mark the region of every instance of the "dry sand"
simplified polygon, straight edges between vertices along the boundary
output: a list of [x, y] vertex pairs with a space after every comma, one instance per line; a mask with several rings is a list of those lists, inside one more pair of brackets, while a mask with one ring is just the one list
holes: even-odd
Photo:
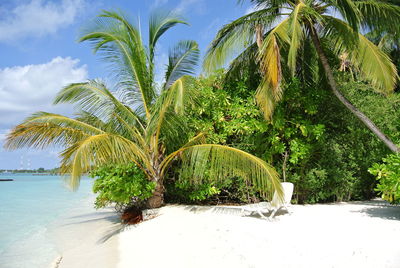
[[53, 238], [60, 256], [55, 259], [49, 268], [109, 268], [116, 267], [118, 260], [118, 234], [121, 230], [123, 226], [121, 224], [118, 216], [113, 209], [102, 209], [97, 211], [93, 208], [94, 196], [86, 201], [82, 206], [71, 211], [65, 216], [59, 219], [54, 225], [57, 225], [52, 229], [51, 237]]
[[391, 206], [381, 201], [369, 201], [321, 205], [291, 206], [289, 214], [278, 214], [274, 221], [270, 222], [256, 217], [242, 217], [234, 215], [236, 210], [230, 210], [231, 214], [211, 212], [209, 208], [188, 206], [165, 206], [158, 211], [159, 216], [136, 226], [129, 227], [119, 235], [119, 259], [117, 267], [122, 268], [136, 267], [140, 268], [163, 267], [183, 268], [198, 267], [316, 267], [320, 268], [327, 267], [400, 267], [400, 207]]
[[62, 218], [62, 224], [57, 229], [56, 237], [62, 259], [57, 259], [59, 268], [142, 268], [163, 267], [180, 268], [205, 267], [209, 268], [218, 267], [295, 267], [318, 268], [331, 267], [394, 268], [400, 267], [400, 206], [391, 206], [382, 201], [369, 201], [319, 205], [291, 206], [288, 213], [278, 213], [277, 217], [271, 222], [252, 216], [240, 217], [238, 208], [230, 209], [176, 205], [171, 205], [151, 211], [159, 216], [135, 226], [126, 227], [123, 232], [117, 216], [112, 210], [92, 211], [75, 211], [72, 217]]

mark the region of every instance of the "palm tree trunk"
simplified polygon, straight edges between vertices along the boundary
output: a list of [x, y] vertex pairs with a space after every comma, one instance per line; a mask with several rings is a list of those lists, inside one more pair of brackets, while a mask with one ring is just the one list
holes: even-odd
[[157, 208], [161, 207], [164, 203], [164, 191], [165, 189], [163, 184], [163, 180], [159, 179], [157, 180], [156, 181], [156, 186], [152, 196], [148, 199], [147, 200], [146, 204], [146, 208], [152, 209], [153, 208]]
[[324, 53], [319, 39], [316, 33], [315, 28], [311, 27], [310, 31], [313, 42], [318, 54], [325, 72], [328, 82], [335, 96], [356, 116], [386, 145], [389, 149], [395, 153], [399, 153], [400, 149], [364, 114], [360, 111], [350, 102], [342, 95], [340, 91], [339, 91], [327, 58]]
[[257, 24], [255, 29], [256, 31], [256, 40], [258, 48], [261, 49], [263, 41], [263, 28], [262, 24]]

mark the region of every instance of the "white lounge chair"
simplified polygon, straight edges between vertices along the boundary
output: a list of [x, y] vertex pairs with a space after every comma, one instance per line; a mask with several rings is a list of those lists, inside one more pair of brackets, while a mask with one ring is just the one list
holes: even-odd
[[[271, 220], [275, 215], [278, 210], [284, 207], [288, 211], [287, 205], [289, 207], [292, 198], [294, 186], [292, 183], [286, 182], [281, 183], [283, 190], [284, 194], [284, 198], [283, 202], [279, 199], [277, 194], [275, 191], [273, 198], [271, 202], [262, 202], [255, 204], [250, 204], [242, 207], [241, 212], [243, 216], [251, 214], [254, 212], [258, 213], [262, 218]], [[271, 215], [267, 218], [264, 214], [268, 213], [271, 212]]]

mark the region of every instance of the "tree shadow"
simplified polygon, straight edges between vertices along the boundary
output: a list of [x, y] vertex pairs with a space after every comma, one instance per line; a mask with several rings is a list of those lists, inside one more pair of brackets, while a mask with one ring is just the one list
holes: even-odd
[[116, 212], [108, 211], [100, 211], [98, 212], [94, 212], [81, 214], [66, 218], [66, 223], [61, 224], [62, 227], [71, 228], [67, 226], [79, 226], [78, 228], [87, 230], [90, 232], [96, 231], [98, 234], [95, 235], [99, 237], [96, 241], [97, 244], [101, 244], [106, 242], [113, 237], [121, 232], [127, 226], [123, 224], [122, 225], [120, 217]]
[[396, 205], [392, 205], [385, 201], [381, 200], [371, 200], [367, 201], [353, 202], [357, 204], [357, 203], [369, 206], [357, 211], [353, 211], [356, 212], [360, 212], [370, 217], [377, 218], [392, 220], [400, 220], [400, 206]]
[[89, 218], [95, 216], [99, 216], [96, 218], [100, 218], [107, 215], [111, 215], [109, 216], [115, 215], [115, 212], [113, 211], [96, 211], [94, 212], [93, 212], [82, 214], [77, 215], [69, 217], [67, 218], [74, 219], [85, 218]]
[[[242, 206], [203, 206], [189, 205], [184, 207], [184, 209], [196, 214], [199, 213], [209, 212], [218, 214], [227, 215], [237, 216], [248, 217], [256, 218], [265, 220], [265, 218], [262, 218], [258, 213], [254, 211], [250, 211], [242, 210]], [[285, 209], [281, 208], [276, 212], [275, 216], [280, 216], [288, 213], [289, 212]], [[267, 217], [271, 215], [272, 211], [265, 213], [262, 214], [266, 217]]]
[[126, 225], [125, 225], [120, 222], [118, 224], [114, 224], [106, 231], [105, 231], [97, 242], [99, 244], [107, 242], [109, 239], [120, 233], [125, 229]]
[[[78, 220], [63, 224], [65, 226], [79, 224], [101, 221], [105, 220], [110, 222], [113, 223], [120, 223], [121, 221], [119, 217], [119, 216], [112, 212], [100, 212], [98, 213], [92, 213], [84, 214], [77, 216], [70, 217], [69, 219], [81, 219], [83, 220]], [[84, 219], [84, 218], [88, 218], [89, 219]]]

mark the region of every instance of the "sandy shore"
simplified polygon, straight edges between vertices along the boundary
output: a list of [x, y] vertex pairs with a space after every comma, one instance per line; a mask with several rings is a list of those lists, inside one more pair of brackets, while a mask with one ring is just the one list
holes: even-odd
[[122, 227], [118, 216], [113, 209], [106, 209], [96, 210], [93, 208], [94, 196], [84, 202], [86, 203], [70, 212], [66, 215], [58, 220], [50, 234], [53, 239], [59, 253], [59, 256], [50, 264], [50, 268], [107, 268], [116, 267], [118, 260], [118, 234]]
[[115, 213], [111, 210], [105, 210], [89, 213], [74, 213], [75, 216], [63, 220], [64, 224], [57, 229], [60, 234], [57, 238], [60, 250], [59, 268], [68, 268], [92, 267], [101, 268], [132, 268], [171, 267], [175, 268], [208, 267], [297, 267], [317, 268], [332, 267], [380, 267], [395, 268], [400, 267], [400, 248], [397, 243], [400, 239], [400, 206], [391, 206], [381, 201], [368, 201], [320, 205], [292, 206], [289, 213], [281, 213], [271, 222], [252, 216], [240, 217], [236, 209], [213, 212], [211, 207], [203, 207], [176, 205], [169, 205], [153, 212], [159, 214], [155, 218], [136, 225], [127, 227], [123, 230]]
[[272, 223], [256, 217], [241, 217], [237, 215], [210, 212], [209, 208], [188, 206], [167, 206], [159, 210], [159, 217], [128, 228], [119, 235], [119, 268], [138, 267], [273, 267], [375, 267], [400, 267], [400, 248], [398, 244], [400, 237], [400, 207], [390, 206], [381, 201], [369, 201], [322, 205], [292, 206], [289, 214], [278, 215]]

